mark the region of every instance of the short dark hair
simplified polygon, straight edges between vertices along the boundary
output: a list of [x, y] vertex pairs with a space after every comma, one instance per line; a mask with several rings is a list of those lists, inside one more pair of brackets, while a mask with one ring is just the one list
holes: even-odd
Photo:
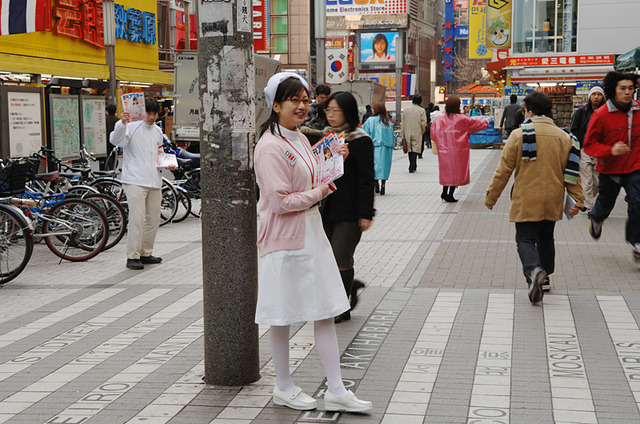
[[106, 111], [112, 116], [116, 114], [117, 110], [116, 105], [112, 104], [110, 104], [106, 107]]
[[524, 100], [524, 104], [526, 109], [533, 112], [534, 115], [541, 116], [546, 116], [552, 118], [552, 103], [550, 97], [546, 94], [534, 91], [530, 93], [526, 96]]
[[460, 113], [460, 109], [461, 101], [459, 97], [454, 96], [446, 99], [445, 106], [445, 112], [447, 115], [456, 114]]
[[517, 96], [516, 94], [512, 94], [510, 97], [510, 100], [511, 104], [515, 104], [517, 101]]
[[629, 73], [625, 73], [617, 71], [611, 71], [604, 77], [603, 84], [603, 90], [607, 99], [615, 99], [616, 94], [616, 90], [617, 84], [621, 81], [625, 80], [629, 80], [633, 82], [634, 89], [636, 89], [638, 85], [637, 81], [638, 77], [637, 75]]
[[157, 100], [155, 98], [151, 97], [147, 97], [146, 99], [145, 97], [145, 111], [148, 113], [159, 113], [159, 104]]
[[419, 105], [422, 103], [422, 96], [419, 94], [415, 94], [412, 99], [412, 103]]
[[331, 89], [329, 86], [322, 84], [321, 84], [317, 86], [315, 91], [316, 93], [316, 95], [330, 95], [331, 93]]
[[360, 122], [359, 118], [357, 101], [351, 92], [341, 91], [332, 94], [326, 101], [327, 105], [333, 100], [335, 100], [342, 111], [344, 117], [346, 122], [349, 126], [349, 132], [354, 131], [358, 126]]

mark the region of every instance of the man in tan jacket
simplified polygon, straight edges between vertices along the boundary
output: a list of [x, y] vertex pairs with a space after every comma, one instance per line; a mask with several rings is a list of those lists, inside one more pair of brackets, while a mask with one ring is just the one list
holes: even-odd
[[416, 171], [417, 167], [417, 157], [422, 151], [423, 135], [426, 129], [427, 121], [425, 110], [420, 105], [423, 97], [419, 94], [415, 94], [412, 99], [412, 104], [402, 111], [401, 130], [401, 137], [406, 140], [409, 159], [409, 172], [412, 173]]
[[[541, 93], [533, 92], [524, 99], [525, 115], [527, 119], [520, 128], [514, 130], [505, 145], [499, 165], [487, 190], [484, 202], [487, 208], [492, 210], [514, 171], [515, 179], [511, 194], [511, 206], [508, 220], [515, 223], [517, 248], [523, 267], [523, 271], [529, 285], [529, 299], [533, 304], [542, 300], [543, 292], [549, 289], [548, 275], [554, 272], [555, 260], [554, 231], [555, 222], [562, 219], [565, 200], [565, 188], [576, 205], [569, 208], [570, 217], [576, 215], [582, 207], [584, 199], [577, 171], [577, 164], [579, 160], [579, 149], [575, 148], [572, 153], [572, 141], [570, 135], [558, 128], [551, 118], [552, 103], [548, 96]], [[572, 179], [570, 168], [575, 171]]]

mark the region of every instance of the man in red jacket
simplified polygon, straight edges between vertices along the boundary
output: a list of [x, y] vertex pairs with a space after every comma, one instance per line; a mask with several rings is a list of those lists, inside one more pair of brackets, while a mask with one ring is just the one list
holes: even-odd
[[628, 218], [626, 224], [626, 240], [633, 245], [633, 257], [640, 262], [640, 104], [632, 98], [637, 86], [637, 75], [611, 71], [604, 77], [603, 87], [607, 101], [605, 106], [600, 108], [593, 113], [586, 135], [583, 148], [586, 153], [598, 159], [597, 169], [600, 174], [599, 193], [589, 216], [591, 222], [590, 235], [597, 240], [601, 234], [603, 221], [608, 217], [614, 206], [621, 187], [625, 189], [628, 206]]

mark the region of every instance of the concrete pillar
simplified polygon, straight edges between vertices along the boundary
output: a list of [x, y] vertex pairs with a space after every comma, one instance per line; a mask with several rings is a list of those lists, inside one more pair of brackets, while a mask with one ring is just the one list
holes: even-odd
[[253, 152], [255, 140], [255, 96], [252, 24], [252, 5], [250, 0], [202, 2], [199, 6], [198, 58], [201, 105], [201, 138], [203, 278], [205, 349], [205, 382], [218, 385], [243, 385], [259, 379], [258, 327], [254, 322], [257, 293], [256, 203], [255, 178], [253, 171]]

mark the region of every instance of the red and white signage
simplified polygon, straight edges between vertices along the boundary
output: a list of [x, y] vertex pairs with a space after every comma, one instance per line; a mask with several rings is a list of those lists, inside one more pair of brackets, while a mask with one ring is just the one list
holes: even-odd
[[253, 0], [253, 27], [254, 49], [256, 51], [264, 51], [268, 50], [268, 31], [267, 18], [268, 20], [267, 11], [267, 6], [268, 0]]
[[526, 57], [511, 57], [507, 59], [506, 67], [521, 67], [544, 66], [555, 66], [578, 65], [593, 65], [614, 64], [614, 55], [580, 55], [578, 56], [548, 56]]

